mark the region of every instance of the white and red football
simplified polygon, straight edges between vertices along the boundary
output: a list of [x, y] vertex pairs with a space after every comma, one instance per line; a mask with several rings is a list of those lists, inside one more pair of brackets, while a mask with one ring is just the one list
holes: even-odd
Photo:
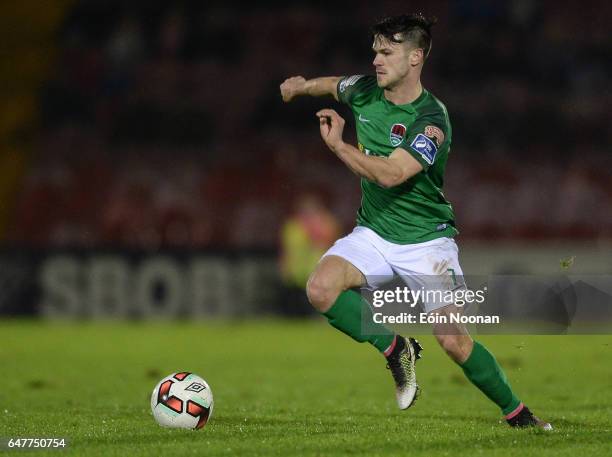
[[205, 426], [210, 419], [213, 411], [213, 394], [207, 382], [202, 378], [192, 373], [186, 372], [178, 372], [163, 378], [154, 389], [151, 396], [151, 407], [153, 415], [158, 424], [164, 427], [192, 429], [199, 429]]

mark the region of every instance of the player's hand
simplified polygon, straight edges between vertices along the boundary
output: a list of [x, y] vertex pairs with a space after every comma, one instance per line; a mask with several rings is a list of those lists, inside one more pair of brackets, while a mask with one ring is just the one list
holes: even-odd
[[296, 77], [291, 77], [285, 80], [280, 86], [281, 95], [284, 102], [290, 102], [295, 96], [301, 95], [305, 93], [306, 83], [306, 79], [301, 76], [294, 76]]
[[342, 135], [345, 124], [345, 120], [335, 111], [331, 109], [323, 109], [316, 113], [316, 115], [319, 119], [321, 136], [327, 145], [332, 151], [337, 152], [339, 148], [343, 143]]

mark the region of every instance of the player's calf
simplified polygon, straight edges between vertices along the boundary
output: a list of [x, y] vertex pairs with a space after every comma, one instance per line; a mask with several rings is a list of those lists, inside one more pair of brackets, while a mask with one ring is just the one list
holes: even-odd
[[434, 326], [434, 332], [437, 340], [451, 358], [461, 367], [469, 381], [473, 384], [501, 409], [509, 424], [516, 427], [538, 426], [546, 430], [553, 429], [550, 425], [532, 415], [515, 394], [510, 385], [503, 370], [493, 355], [480, 343], [472, 340], [465, 328], [444, 326]]
[[[351, 289], [365, 284], [365, 277], [358, 269], [346, 260], [338, 256], [330, 255], [322, 259], [308, 281], [307, 293], [312, 305], [325, 316], [331, 325], [349, 336], [357, 342], [368, 342], [378, 349], [381, 353], [385, 351], [391, 346], [395, 334], [383, 325], [374, 323], [371, 308], [359, 292]], [[371, 322], [367, 329], [362, 328], [363, 322]]]
[[[446, 323], [438, 323], [433, 326], [433, 332], [436, 339], [440, 345], [451, 359], [460, 364], [466, 361], [473, 349], [473, 341], [468, 332], [465, 325], [451, 322], [450, 317]], [[448, 316], [452, 313], [460, 312], [460, 309], [452, 305], [435, 310], [436, 313]]]
[[445, 335], [434, 333], [437, 341], [450, 358], [458, 364], [465, 362], [471, 353], [473, 346], [473, 341], [469, 335], [453, 334]]

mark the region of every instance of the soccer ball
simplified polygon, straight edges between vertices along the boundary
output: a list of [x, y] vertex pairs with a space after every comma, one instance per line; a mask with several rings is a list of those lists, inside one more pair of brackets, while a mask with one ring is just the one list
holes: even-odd
[[151, 398], [151, 407], [153, 415], [158, 424], [164, 427], [192, 429], [199, 429], [205, 426], [212, 414], [213, 408], [213, 393], [204, 379], [192, 373], [186, 372], [177, 372], [162, 379], [153, 390]]

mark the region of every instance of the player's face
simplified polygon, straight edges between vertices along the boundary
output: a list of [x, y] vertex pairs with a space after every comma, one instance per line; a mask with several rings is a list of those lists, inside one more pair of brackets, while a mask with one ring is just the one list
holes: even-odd
[[414, 66], [412, 62], [414, 59], [412, 54], [415, 50], [407, 42], [397, 43], [391, 41], [379, 35], [375, 37], [372, 48], [375, 54], [373, 64], [375, 67], [378, 86], [382, 88], [388, 89], [393, 87], [402, 81]]

